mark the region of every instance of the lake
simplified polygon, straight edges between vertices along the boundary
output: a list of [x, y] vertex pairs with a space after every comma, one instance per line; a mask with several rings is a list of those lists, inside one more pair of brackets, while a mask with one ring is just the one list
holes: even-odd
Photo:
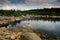
[[13, 23], [7, 26], [6, 29], [13, 31], [16, 29], [20, 30], [22, 27], [31, 28], [35, 31], [42, 33], [45, 33], [52, 37], [56, 37], [54, 36], [60, 37], [60, 19], [58, 18], [29, 18], [31, 19], [27, 19], [17, 22]]

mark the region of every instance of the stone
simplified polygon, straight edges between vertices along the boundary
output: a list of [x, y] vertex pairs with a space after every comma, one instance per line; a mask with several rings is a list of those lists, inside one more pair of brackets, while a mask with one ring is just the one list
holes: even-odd
[[42, 39], [38, 36], [37, 35], [37, 34], [29, 32], [26, 33], [21, 36], [21, 40], [40, 40]]

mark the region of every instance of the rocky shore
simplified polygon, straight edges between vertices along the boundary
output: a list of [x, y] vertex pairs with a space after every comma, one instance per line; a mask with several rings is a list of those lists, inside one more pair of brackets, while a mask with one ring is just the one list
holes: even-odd
[[[0, 16], [0, 40], [37, 40], [35, 39], [40, 40], [42, 39], [38, 36], [36, 36], [38, 35], [33, 32], [27, 32], [29, 31], [24, 29], [20, 31], [15, 30], [17, 31], [12, 31], [8, 30], [4, 27], [2, 27], [10, 24], [16, 21], [20, 21], [21, 20], [30, 18], [35, 17], [44, 17], [45, 19], [45, 17], [49, 18], [49, 16], [42, 16], [38, 15], [39, 16], [35, 16], [29, 15], [31, 16], [26, 16], [14, 17], [15, 16], [10, 17], [4, 16]], [[50, 16], [52, 18], [60, 18], [60, 15], [59, 17], [57, 16]], [[44, 36], [43, 38], [45, 38]], [[29, 23], [28, 22], [28, 24], [29, 24]], [[40, 33], [39, 34], [40, 36]]]
[[13, 17], [4, 16], [0, 16], [0, 27], [9, 25], [10, 24], [16, 21], [21, 21], [21, 20], [30, 18], [30, 16], [21, 16], [17, 17], [11, 16]]
[[9, 25], [10, 24], [16, 21], [19, 21], [23, 19], [23, 17], [10, 17], [4, 16], [0, 16], [0, 27], [3, 26]]
[[0, 27], [9, 25], [10, 24], [16, 21], [20, 21], [24, 19], [35, 18], [33, 17], [45, 18], [60, 18], [60, 16], [52, 16], [44, 15], [46, 16], [42, 15], [34, 15], [36, 16], [32, 15], [28, 15], [26, 16], [23, 15], [18, 17], [11, 16], [13, 17], [4, 16], [0, 16]]
[[32, 32], [23, 31], [19, 32], [17, 31], [15, 32], [7, 30], [5, 27], [1, 27], [3, 28], [0, 28], [0, 40], [37, 40], [35, 39], [40, 40], [42, 39], [38, 36], [36, 36], [38, 35]]

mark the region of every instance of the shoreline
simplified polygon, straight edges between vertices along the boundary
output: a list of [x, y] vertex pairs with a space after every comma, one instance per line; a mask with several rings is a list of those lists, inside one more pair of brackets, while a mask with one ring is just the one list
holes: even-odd
[[4, 18], [4, 16], [0, 16], [1, 17], [0, 20], [0, 27], [9, 25], [10, 24], [15, 22], [16, 21], [24, 20], [23, 19], [23, 17], [9, 17], [5, 16]]
[[60, 16], [55, 16], [43, 15], [32, 15], [29, 17], [35, 17], [46, 18], [60, 18]]
[[60, 16], [52, 16], [44, 15], [46, 16], [42, 15], [29, 15], [27, 16], [21, 16], [17, 17], [11, 16], [13, 17], [4, 16], [0, 16], [0, 27], [6, 26], [17, 21], [20, 21], [26, 19], [38, 17], [43, 18], [54, 18], [52, 19], [56, 18], [60, 18]]

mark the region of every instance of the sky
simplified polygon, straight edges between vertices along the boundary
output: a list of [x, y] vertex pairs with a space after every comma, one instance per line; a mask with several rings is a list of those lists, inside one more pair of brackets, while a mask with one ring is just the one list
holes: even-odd
[[24, 10], [37, 9], [49, 8], [53, 8], [51, 7], [56, 8], [60, 8], [60, 0], [0, 0], [0, 9], [8, 10], [13, 9], [14, 9], [18, 10], [16, 9], [20, 10]]

